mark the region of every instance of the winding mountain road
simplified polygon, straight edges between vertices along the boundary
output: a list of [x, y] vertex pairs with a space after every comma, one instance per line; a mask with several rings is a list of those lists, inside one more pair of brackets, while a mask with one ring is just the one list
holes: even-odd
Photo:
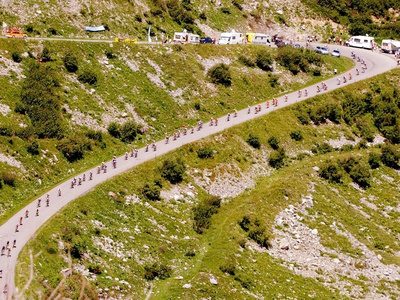
[[[246, 109], [238, 111], [236, 118], [231, 111], [230, 122], [225, 115], [219, 119], [218, 126], [210, 126], [208, 120], [204, 121], [203, 129], [199, 130], [195, 129], [194, 133], [190, 133], [190, 128], [187, 135], [183, 135], [173, 142], [172, 137], [167, 145], [164, 140], [157, 142], [157, 152], [150, 147], [147, 153], [144, 148], [138, 149], [138, 158], [130, 157], [126, 160], [123, 156], [117, 158], [117, 167], [113, 169], [111, 161], [106, 162], [108, 169], [106, 173], [97, 174], [97, 166], [85, 172], [86, 179], [83, 183], [72, 188], [69, 180], [64, 182], [41, 197], [41, 207], [37, 208], [37, 201], [32, 202], [18, 212], [0, 227], [0, 250], [9, 240], [11, 252], [8, 256], [8, 249], [0, 257], [0, 277], [0, 299], [23, 298], [15, 286], [15, 269], [19, 253], [24, 246], [35, 234], [38, 229], [55, 214], [71, 201], [91, 191], [95, 186], [140, 164], [178, 148], [185, 144], [193, 142], [236, 125], [264, 115], [278, 109], [312, 97], [376, 75], [390, 70], [396, 67], [396, 62], [393, 56], [376, 53], [371, 51], [330, 45], [330, 47], [338, 48], [344, 56], [351, 57], [351, 50], [365, 60], [368, 68], [363, 74], [361, 70], [361, 65], [358, 61], [352, 71], [346, 72], [346, 78], [349, 72], [353, 74], [352, 79], [339, 85], [336, 77], [325, 81], [328, 87], [327, 91], [317, 92], [316, 84], [308, 87], [308, 95], [299, 97], [297, 92], [287, 93], [287, 102], [284, 96], [279, 97], [279, 106], [273, 106], [271, 101], [268, 109], [265, 103], [261, 103], [262, 110], [256, 114], [253, 106], [250, 112]], [[46, 194], [49, 194], [50, 206], [46, 207]], [[18, 225], [18, 232], [16, 232], [16, 226], [20, 221], [22, 216], [22, 225]], [[93, 172], [93, 179], [89, 181], [89, 172]], [[83, 177], [84, 173], [76, 174], [76, 178]], [[62, 190], [62, 195], [58, 196], [58, 188]], [[356, 68], [360, 69], [360, 74], [356, 75]], [[25, 218], [25, 212], [29, 210], [29, 216]], [[39, 209], [39, 215], [36, 217], [36, 209]], [[13, 248], [13, 240], [16, 240], [16, 246]], [[343, 74], [337, 77], [343, 78]]]

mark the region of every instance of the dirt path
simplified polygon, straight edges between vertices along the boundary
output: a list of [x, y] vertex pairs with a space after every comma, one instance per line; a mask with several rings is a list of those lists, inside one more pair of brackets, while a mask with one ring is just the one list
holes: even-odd
[[[260, 113], [255, 114], [253, 106], [249, 115], [246, 108], [238, 112], [238, 116], [234, 119], [232, 111], [230, 121], [224, 116], [219, 119], [218, 126], [209, 126], [208, 120], [204, 120], [203, 130], [196, 130], [191, 135], [190, 130], [186, 136], [182, 136], [175, 141], [170, 140], [169, 144], [165, 144], [163, 140], [157, 142], [157, 151], [150, 149], [146, 153], [144, 148], [138, 149], [138, 158], [131, 158], [117, 157], [117, 168], [113, 169], [111, 161], [106, 162], [108, 169], [107, 173], [97, 174], [96, 167], [85, 172], [86, 178], [82, 185], [78, 185], [71, 189], [70, 181], [64, 182], [48, 192], [50, 199], [50, 205], [46, 208], [46, 194], [41, 196], [42, 201], [38, 216], [36, 217], [37, 201], [31, 203], [18, 212], [0, 227], [0, 250], [9, 240], [11, 249], [10, 255], [6, 252], [0, 258], [0, 270], [4, 270], [0, 279], [0, 299], [11, 299], [14, 294], [18, 296], [18, 292], [15, 288], [15, 268], [20, 251], [40, 227], [63, 207], [75, 199], [87, 193], [97, 185], [140, 164], [178, 148], [185, 144], [193, 142], [236, 125], [256, 118], [278, 109], [295, 103], [325, 92], [317, 93], [316, 85], [308, 87], [308, 96], [299, 97], [297, 92], [289, 93], [287, 102], [280, 96], [278, 107], [271, 106], [267, 109], [264, 102]], [[394, 57], [365, 50], [343, 47], [334, 47], [340, 49], [343, 55], [349, 57], [352, 50], [365, 59], [368, 67], [367, 72], [356, 75], [355, 68], [362, 69], [359, 62], [351, 72], [354, 78], [346, 83], [337, 84], [337, 78], [332, 78], [326, 81], [329, 91], [336, 89], [353, 82], [366, 79], [387, 71], [396, 67]], [[20, 220], [22, 216], [22, 223], [16, 233], [16, 225]], [[93, 172], [93, 179], [89, 180], [89, 172]], [[62, 195], [58, 197], [58, 188], [62, 190]], [[25, 210], [29, 210], [29, 217], [25, 217]], [[11, 246], [16, 238], [16, 248]], [[76, 175], [76, 178], [82, 177], [84, 173]], [[4, 292], [5, 284], [8, 291]]]

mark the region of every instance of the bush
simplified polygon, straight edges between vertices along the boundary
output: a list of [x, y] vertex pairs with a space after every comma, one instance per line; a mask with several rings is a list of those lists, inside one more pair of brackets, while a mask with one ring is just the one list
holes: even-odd
[[368, 162], [370, 166], [372, 169], [376, 169], [379, 168], [380, 164], [380, 155], [378, 153], [372, 152], [369, 154]]
[[268, 81], [271, 87], [274, 88], [279, 85], [278, 79], [280, 79], [275, 75], [271, 75], [270, 77], [269, 75], [269, 79]]
[[268, 249], [272, 246], [271, 245], [269, 241], [269, 236], [266, 232], [265, 228], [263, 227], [258, 226], [254, 226], [249, 230], [248, 234], [249, 238], [250, 238], [255, 241], [259, 245]]
[[88, 83], [86, 84], [92, 85], [96, 84], [98, 80], [97, 77], [96, 73], [90, 70], [85, 70], [78, 76], [78, 80], [83, 83]]
[[398, 169], [399, 169], [399, 162], [400, 156], [397, 151], [397, 150], [394, 145], [387, 143], [386, 144], [382, 146], [381, 160], [383, 164], [391, 168]]
[[214, 153], [211, 147], [210, 146], [206, 146], [201, 148], [200, 148], [195, 152], [197, 152], [197, 156], [202, 159], [209, 158], [213, 158]]
[[325, 142], [321, 144], [316, 144], [316, 145], [312, 147], [311, 151], [315, 154], [324, 154], [335, 151], [334, 150], [334, 148], [327, 143]]
[[272, 69], [272, 62], [273, 62], [271, 54], [268, 50], [265, 49], [258, 52], [256, 58], [256, 65], [261, 69], [265, 71], [271, 71]]
[[38, 155], [40, 153], [39, 150], [39, 146], [37, 141], [35, 139], [33, 142], [27, 145], [27, 149], [28, 153], [32, 154], [33, 155]]
[[89, 272], [96, 274], [102, 274], [102, 270], [100, 265], [91, 263], [92, 264], [89, 264], [88, 268]]
[[256, 64], [253, 58], [242, 55], [240, 55], [238, 59], [241, 63], [248, 67], [254, 68], [255, 66], [256, 68]]
[[271, 147], [272, 148], [275, 150], [277, 150], [279, 147], [279, 139], [277, 138], [278, 137], [272, 136], [268, 139], [268, 143]]
[[108, 125], [107, 129], [110, 135], [116, 138], [120, 138], [121, 136], [119, 129], [119, 125], [117, 123], [113, 122], [112, 122]]
[[284, 165], [285, 152], [283, 148], [279, 148], [278, 150], [273, 152], [270, 156], [268, 161], [271, 167], [278, 169], [282, 168]]
[[341, 169], [338, 165], [337, 163], [334, 163], [330, 161], [327, 161], [324, 166], [320, 169], [319, 174], [320, 177], [325, 179], [329, 181], [330, 182], [336, 183], [340, 183], [342, 178], [342, 173]]
[[254, 148], [259, 149], [260, 149], [261, 145], [260, 139], [259, 137], [252, 134], [250, 134], [247, 140], [246, 140], [248, 144]]
[[370, 181], [371, 175], [369, 169], [366, 165], [361, 163], [357, 163], [350, 171], [349, 174], [353, 181], [360, 185], [360, 186], [364, 188], [368, 188], [370, 185]]
[[161, 188], [157, 185], [154, 183], [152, 184], [146, 184], [143, 189], [143, 194], [148, 200], [155, 201], [159, 201], [161, 200], [160, 191], [161, 193]]
[[219, 211], [221, 200], [218, 196], [210, 196], [204, 200], [199, 202], [193, 209], [193, 218], [194, 220], [193, 227], [196, 232], [200, 234], [204, 232], [207, 228], [208, 229], [211, 223], [211, 217]]
[[40, 60], [43, 62], [48, 62], [52, 61], [52, 59], [50, 51], [47, 47], [44, 47], [42, 52], [39, 56]]
[[234, 280], [239, 282], [243, 288], [248, 289], [250, 289], [253, 285], [254, 287], [254, 285], [251, 280], [250, 278], [242, 276], [241, 274], [240, 276], [236, 276], [234, 279]]
[[31, 121], [35, 132], [39, 138], [59, 138], [63, 136], [65, 128], [61, 111], [59, 71], [50, 65], [46, 64], [41, 64], [33, 60], [28, 66], [27, 75], [22, 85], [21, 92], [21, 105]]
[[222, 63], [213, 67], [208, 71], [208, 75], [212, 82], [216, 84], [220, 84], [226, 86], [230, 86], [232, 77], [228, 66]]
[[109, 48], [105, 50], [105, 54], [108, 59], [112, 59], [116, 58], [116, 57], [112, 49], [110, 48]]
[[291, 139], [295, 140], [296, 141], [300, 141], [304, 138], [303, 137], [301, 130], [295, 130], [291, 132], [290, 135]]
[[18, 52], [14, 51], [11, 53], [11, 57], [14, 62], [19, 63], [22, 61], [22, 57]]
[[185, 174], [186, 167], [183, 162], [180, 158], [178, 158], [175, 160], [168, 159], [164, 161], [160, 169], [160, 173], [162, 177], [169, 181], [170, 183], [174, 184], [182, 182], [184, 174]]
[[243, 216], [242, 220], [238, 222], [239, 226], [246, 232], [248, 232], [251, 226], [252, 222], [250, 217], [245, 215], [246, 216]]
[[17, 174], [13, 171], [6, 171], [2, 173], [2, 178], [1, 178], [3, 183], [9, 186], [14, 187], [15, 187], [17, 178]]
[[231, 275], [235, 275], [236, 269], [234, 262], [235, 261], [229, 260], [227, 263], [219, 267], [220, 270], [224, 273], [230, 274]]
[[125, 123], [120, 127], [120, 132], [121, 140], [128, 143], [134, 141], [134, 140], [140, 131], [140, 129], [138, 125], [133, 121], [129, 121]]
[[86, 132], [86, 136], [90, 139], [96, 141], [100, 143], [103, 141], [103, 133], [101, 131], [89, 130]]
[[63, 61], [64, 65], [68, 72], [76, 72], [78, 69], [78, 59], [72, 52], [68, 52], [64, 54]]
[[91, 148], [91, 144], [89, 140], [85, 137], [80, 135], [73, 135], [62, 139], [57, 146], [57, 149], [62, 152], [64, 156], [69, 162], [73, 162], [82, 159], [86, 150], [90, 150]]
[[144, 266], [145, 273], [144, 277], [145, 279], [150, 281], [155, 279], [156, 278], [160, 279], [162, 280], [170, 277], [172, 272], [172, 268], [169, 266], [165, 264], [159, 263], [153, 263], [152, 265], [148, 265]]

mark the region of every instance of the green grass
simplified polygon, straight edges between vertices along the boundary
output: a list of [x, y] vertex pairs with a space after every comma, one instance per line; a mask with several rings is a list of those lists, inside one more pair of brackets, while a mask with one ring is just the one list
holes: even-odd
[[[56, 148], [58, 141], [54, 139], [38, 139], [40, 154], [35, 157], [27, 153], [26, 146], [31, 142], [17, 136], [0, 136], [1, 152], [14, 157], [24, 165], [26, 169], [35, 171], [24, 173], [16, 168], [11, 168], [16, 172], [18, 179], [15, 188], [4, 187], [0, 192], [3, 210], [0, 215], [1, 223], [37, 196], [77, 173], [94, 166], [114, 155], [123, 153], [132, 147], [142, 146], [149, 140], [163, 138], [166, 132], [170, 134], [184, 124], [193, 125], [199, 120], [205, 120], [231, 112], [234, 108], [239, 109], [265, 101], [266, 96], [272, 97], [302, 86], [306, 82], [322, 80], [332, 75], [331, 71], [335, 66], [340, 72], [352, 67], [352, 61], [344, 58], [338, 60], [330, 57], [323, 57], [327, 72], [315, 78], [308, 74], [301, 74], [301, 79], [293, 78], [293, 83], [282, 82], [282, 77], [278, 75], [280, 84], [273, 88], [267, 84], [270, 74], [259, 69], [246, 67], [238, 61], [239, 55], [254, 56], [265, 47], [240, 45], [227, 48], [223, 46], [202, 45], [170, 46], [147, 46], [115, 44], [112, 49], [116, 58], [109, 60], [109, 67], [99, 62], [104, 60], [106, 51], [110, 49], [110, 44], [100, 44], [60, 42], [44, 42], [43, 45], [49, 49], [53, 60], [50, 64], [59, 71], [62, 81], [59, 89], [61, 104], [90, 118], [103, 129], [107, 127], [107, 118], [125, 123], [122, 113], [127, 113], [129, 118], [133, 117], [125, 105], [130, 105], [138, 115], [147, 125], [149, 129], [147, 134], [139, 136], [130, 146], [110, 137], [107, 133], [103, 134], [105, 149], [97, 146], [85, 154], [84, 159], [70, 164]], [[1, 102], [9, 106], [12, 111], [6, 116], [0, 115], [0, 122], [18, 132], [20, 128], [19, 124], [29, 124], [29, 120], [24, 116], [13, 112], [19, 100], [23, 78], [16, 76], [0, 76]], [[199, 61], [199, 56], [204, 60], [210, 60], [210, 66], [217, 63], [217, 60], [227, 59], [231, 61], [232, 87], [205, 87], [208, 82], [204, 67]], [[10, 60], [11, 52], [38, 54], [41, 43], [33, 41], [26, 42], [19, 40], [6, 39], [0, 41], [0, 47], [4, 52], [4, 57]], [[66, 52], [72, 52], [78, 57], [79, 67], [77, 73], [68, 73], [64, 68], [62, 60]], [[85, 69], [92, 69], [98, 76], [98, 82], [93, 86], [81, 84], [76, 78]], [[77, 131], [85, 132], [88, 128], [74, 124], [75, 115], [64, 112], [63, 117], [69, 124], [70, 129], [67, 134]], [[159, 76], [166, 88], [157, 87], [148, 77], [147, 73]], [[13, 64], [24, 75], [28, 59], [26, 58], [19, 64]], [[126, 62], [124, 57], [139, 66], [139, 71], [132, 71]], [[175, 99], [170, 94], [178, 89], [182, 89], [182, 95]], [[10, 168], [7, 164], [0, 162], [0, 173]], [[155, 70], [154, 65], [158, 66], [161, 71]], [[234, 155], [240, 160], [242, 155]], [[273, 55], [276, 50], [269, 49]], [[40, 177], [42, 184], [37, 183]], [[283, 72], [289, 72], [279, 68]]]
[[[29, 261], [28, 250], [32, 249], [34, 254], [41, 252], [34, 260], [35, 279], [24, 297], [32, 297], [36, 291], [41, 291], [47, 296], [61, 279], [60, 270], [67, 267], [65, 250], [57, 249], [60, 241], [66, 246], [77, 246], [91, 258], [73, 260], [74, 264], [99, 266], [103, 273], [96, 275], [91, 288], [110, 288], [117, 284], [124, 287], [120, 294], [143, 298], [150, 283], [144, 279], [144, 266], [152, 261], [173, 266], [171, 278], [153, 281], [153, 299], [206, 297], [246, 299], [248, 292], [270, 298], [293, 298], [344, 299], [337, 289], [327, 287], [321, 271], [317, 279], [304, 278], [290, 271], [278, 260], [267, 254], [239, 247], [248, 235], [237, 225], [244, 215], [258, 217], [271, 237], [275, 216], [291, 204], [296, 205], [309, 191], [310, 184], [314, 183], [314, 207], [309, 209], [302, 222], [310, 228], [318, 229], [322, 245], [335, 252], [363, 260], [362, 250], [353, 246], [346, 237], [333, 231], [328, 225], [335, 222], [340, 230], [349, 233], [377, 255], [382, 255], [382, 263], [400, 265], [396, 254], [400, 247], [397, 240], [398, 214], [394, 212], [382, 215], [387, 206], [397, 207], [399, 202], [397, 193], [400, 174], [384, 166], [370, 171], [372, 175], [371, 187], [362, 193], [352, 187], [350, 177], [346, 174], [341, 184], [330, 184], [318, 176], [313, 167], [322, 165], [328, 159], [336, 160], [351, 155], [366, 159], [368, 152], [380, 152], [379, 146], [343, 152], [338, 151], [304, 158], [300, 160], [293, 158], [301, 151], [310, 150], [315, 143], [339, 136], [341, 132], [351, 133], [351, 128], [346, 123], [318, 125], [300, 125], [296, 115], [299, 104], [279, 110], [259, 119], [237, 126], [217, 135], [183, 147], [153, 161], [148, 162], [97, 187], [94, 191], [75, 201], [49, 221], [21, 253], [17, 269], [17, 286], [22, 287], [27, 281]], [[220, 175], [240, 178], [240, 174], [248, 174], [254, 166], [265, 168], [270, 174], [266, 176], [255, 176], [256, 184], [235, 197], [224, 200], [217, 214], [213, 216], [210, 228], [203, 234], [196, 234], [192, 227], [192, 207], [207, 196], [207, 192], [195, 183], [195, 170], [211, 172], [210, 178], [214, 181]], [[193, 185], [194, 200], [188, 195], [179, 200], [167, 199], [158, 202], [148, 202], [155, 210], [148, 206], [140, 191], [143, 186], [158, 177], [158, 168], [165, 158], [181, 157], [188, 167], [188, 173], [180, 187], [184, 190], [189, 184]], [[272, 135], [276, 136], [289, 155], [285, 167], [276, 172], [267, 167], [266, 158], [270, 150], [267, 140]], [[80, 273], [76, 270], [66, 284], [62, 295], [73, 298], [80, 294]], [[336, 91], [308, 101], [304, 104], [311, 108], [321, 103], [341, 100]], [[340, 276], [333, 281], [346, 281], [366, 292], [372, 283], [363, 278], [359, 280]], [[357, 83], [358, 91], [382, 80], [398, 76], [397, 70], [365, 82]], [[214, 159], [198, 159], [196, 150], [206, 145], [215, 150]], [[258, 135], [263, 146], [260, 150], [252, 149], [245, 141], [250, 133]], [[106, 237], [112, 238], [112, 252], [103, 251], [95, 242]], [[295, 129], [303, 131], [304, 140], [297, 142], [290, 138], [290, 132]], [[219, 268], [230, 263], [235, 267], [235, 275], [224, 274]], [[395, 283], [389, 283], [382, 291], [396, 298]], [[140, 200], [134, 204], [126, 204], [125, 195], [136, 195]], [[364, 197], [377, 206], [377, 210], [371, 209], [359, 200]], [[219, 281], [217, 287], [210, 284], [210, 273]], [[115, 278], [128, 281], [131, 287], [116, 282]], [[108, 195], [109, 190], [118, 194], [117, 199], [113, 200]], [[181, 287], [188, 282], [194, 287], [186, 291]], [[163, 190], [169, 190], [172, 186], [163, 180]], [[48, 280], [49, 288], [45, 288], [41, 283], [44, 279]], [[385, 180], [382, 175], [393, 177], [393, 182]], [[126, 257], [119, 257], [114, 254], [126, 252]], [[183, 280], [174, 280], [178, 276], [182, 276]], [[371, 217], [366, 218], [361, 209]], [[369, 200], [368, 196], [375, 196], [374, 200]]]

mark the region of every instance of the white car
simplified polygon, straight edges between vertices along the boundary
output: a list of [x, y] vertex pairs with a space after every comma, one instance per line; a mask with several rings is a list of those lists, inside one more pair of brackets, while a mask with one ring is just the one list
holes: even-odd
[[329, 53], [328, 49], [324, 47], [320, 46], [318, 46], [313, 50], [317, 53], [323, 54], [324, 55], [328, 55]]
[[340, 57], [340, 51], [338, 49], [334, 49], [331, 54], [333, 57]]

